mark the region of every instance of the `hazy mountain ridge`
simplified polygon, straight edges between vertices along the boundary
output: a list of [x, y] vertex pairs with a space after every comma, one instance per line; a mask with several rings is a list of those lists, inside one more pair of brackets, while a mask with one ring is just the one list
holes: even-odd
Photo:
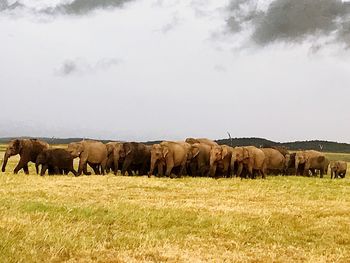
[[[290, 150], [307, 150], [305, 149], [321, 150], [327, 152], [331, 152], [350, 153], [350, 144], [329, 141], [319, 140], [302, 141], [288, 142], [280, 143], [282, 142], [276, 142], [262, 138], [253, 138], [242, 138], [222, 139], [216, 140], [219, 144], [223, 144], [235, 146], [245, 146], [252, 145], [257, 147], [278, 146], [285, 147]], [[89, 138], [50, 138], [44, 137], [42, 138], [37, 138], [47, 142], [51, 144], [66, 144], [78, 141]], [[9, 137], [0, 138], [0, 143], [6, 143], [15, 138]], [[143, 143], [151, 145], [162, 141], [148, 141]], [[98, 140], [104, 143], [110, 142], [115, 140]], [[29, 137], [20, 137], [23, 138], [31, 138]]]

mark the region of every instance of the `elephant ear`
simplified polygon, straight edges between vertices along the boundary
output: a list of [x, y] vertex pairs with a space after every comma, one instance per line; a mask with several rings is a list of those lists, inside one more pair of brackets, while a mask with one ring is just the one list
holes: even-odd
[[198, 157], [198, 155], [200, 151], [199, 147], [194, 146], [193, 148], [192, 146], [192, 158], [195, 158], [197, 155]]
[[165, 159], [168, 154], [169, 152], [169, 149], [166, 147], [164, 147], [163, 152], [163, 156]]
[[225, 146], [224, 148], [223, 146], [222, 152], [221, 156], [222, 154], [222, 159], [224, 159], [228, 154], [228, 150]]
[[247, 148], [243, 148], [243, 159], [248, 159], [250, 157], [249, 150]]
[[125, 154], [126, 156], [130, 154], [132, 151], [133, 150], [129, 147], [128, 147]]
[[77, 143], [77, 151], [79, 155], [83, 152], [83, 144], [81, 143]]
[[24, 144], [23, 140], [16, 139], [14, 142], [14, 147], [16, 152], [19, 153], [22, 151]]

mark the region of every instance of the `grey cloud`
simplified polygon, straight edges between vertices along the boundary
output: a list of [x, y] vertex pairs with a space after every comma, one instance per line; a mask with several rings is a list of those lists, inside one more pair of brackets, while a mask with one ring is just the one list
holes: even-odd
[[215, 65], [214, 68], [215, 71], [220, 72], [227, 72], [227, 68], [225, 66], [221, 65]]
[[70, 61], [65, 61], [59, 70], [59, 73], [62, 75], [69, 75], [77, 71], [78, 67], [77, 69], [77, 65], [74, 61], [68, 60]]
[[83, 59], [67, 60], [63, 62], [61, 66], [57, 69], [55, 71], [58, 75], [63, 76], [67, 76], [75, 74], [81, 74], [92, 73], [103, 70], [106, 70], [123, 62], [122, 61], [122, 60], [115, 58], [109, 59], [105, 58], [100, 60], [93, 64], [89, 63]]
[[47, 11], [51, 12], [52, 13], [61, 13], [73, 15], [83, 15], [91, 12], [98, 9], [108, 9], [120, 7], [125, 3], [132, 1], [133, 0], [97, 0], [99, 1], [93, 0], [74, 0], [72, 2], [60, 5], [53, 9], [52, 10], [48, 9]]
[[23, 3], [22, 5], [19, 1], [16, 1], [12, 3], [11, 3], [6, 0], [0, 0], [0, 12], [6, 10], [12, 10], [23, 7]]
[[[62, 1], [58, 4], [54, 6], [46, 6], [36, 10], [36, 12], [43, 13], [51, 15], [52, 14], [56, 14], [79, 15], [83, 15], [88, 14], [96, 10], [105, 9], [111, 9], [121, 7], [126, 3], [133, 1], [134, 0], [72, 0], [68, 2], [66, 1]], [[29, 10], [34, 11], [32, 7], [28, 6], [20, 0], [10, 4], [7, 0], [1, 0], [0, 7], [0, 12], [8, 10], [15, 10], [20, 8], [24, 8]]]
[[173, 30], [180, 22], [180, 20], [177, 14], [174, 14], [170, 22], [164, 25], [160, 30], [163, 34], [165, 34]]
[[308, 38], [313, 38], [328, 37], [333, 33], [335, 42], [347, 43], [350, 38], [350, 3], [344, 2], [340, 0], [305, 0], [301, 1], [291, 0], [273, 0], [265, 10], [259, 6], [257, 0], [232, 0], [229, 6], [229, 16], [227, 20], [227, 26], [231, 32], [238, 33], [246, 30], [250, 31], [250, 40], [259, 45], [263, 46], [277, 41], [292, 42], [300, 42]]

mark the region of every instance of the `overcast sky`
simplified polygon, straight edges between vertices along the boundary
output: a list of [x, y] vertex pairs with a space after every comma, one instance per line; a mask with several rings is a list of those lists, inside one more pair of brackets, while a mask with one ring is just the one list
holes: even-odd
[[225, 138], [228, 130], [233, 137], [263, 137], [278, 141], [287, 141], [311, 139], [324, 139], [350, 143], [350, 12], [349, 3], [338, 0], [153, 0], [0, 0], [0, 88], [1, 92], [0, 137], [11, 136], [86, 137], [140, 141], [162, 139], [177, 140], [189, 137]]

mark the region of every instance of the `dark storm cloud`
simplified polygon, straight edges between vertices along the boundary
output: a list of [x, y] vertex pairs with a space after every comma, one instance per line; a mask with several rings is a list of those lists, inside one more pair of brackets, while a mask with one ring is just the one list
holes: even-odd
[[[83, 15], [88, 14], [96, 10], [105, 9], [111, 9], [121, 7], [126, 3], [134, 0], [74, 0], [67, 2], [62, 2], [57, 5], [53, 7], [43, 7], [36, 11], [36, 12], [48, 14], [57, 14], [78, 15]], [[0, 0], [0, 11], [11, 10], [17, 10], [15, 9], [23, 8], [31, 10], [32, 8], [26, 5], [20, 1], [16, 1], [11, 4], [6, 0]]]
[[123, 62], [122, 61], [122, 60], [115, 58], [109, 59], [105, 58], [100, 60], [93, 64], [91, 64], [82, 59], [68, 60], [64, 61], [61, 66], [57, 69], [56, 68], [56, 73], [61, 76], [68, 76], [77, 73], [81, 74], [92, 73], [103, 70], [106, 70], [114, 66], [116, 66]]
[[334, 33], [334, 40], [348, 45], [350, 38], [350, 22], [349, 18], [350, 12], [350, 3], [344, 2], [340, 0], [305, 0], [301, 1], [295, 0], [274, 0], [269, 4], [267, 8], [261, 8], [256, 0], [232, 0], [229, 6], [229, 17], [227, 20], [227, 24], [231, 32], [239, 33], [245, 30], [251, 30], [250, 39], [255, 43], [263, 46], [277, 41], [292, 42], [299, 42], [311, 37], [317, 38], [322, 37], [327, 37]]
[[10, 3], [6, 0], [0, 0], [0, 12], [6, 10], [11, 10], [22, 7], [23, 6], [20, 2], [16, 1], [12, 3]]
[[80, 0], [76, 0], [69, 3], [63, 4], [60, 5], [55, 8], [51, 9], [47, 9], [47, 12], [52, 13], [61, 13], [73, 15], [83, 15], [91, 12], [98, 9], [110, 9], [120, 7], [125, 3], [132, 1], [133, 0]]

